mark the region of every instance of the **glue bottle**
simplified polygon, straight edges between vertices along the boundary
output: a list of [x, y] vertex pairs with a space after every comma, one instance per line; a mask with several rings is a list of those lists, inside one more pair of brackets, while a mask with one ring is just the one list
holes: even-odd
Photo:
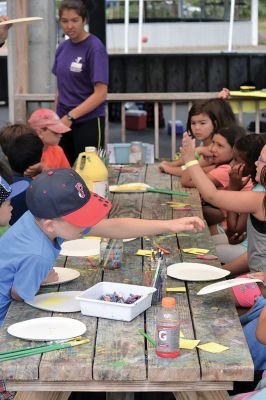
[[80, 153], [78, 157], [75, 170], [77, 171], [84, 180], [88, 188], [93, 192], [103, 197], [108, 198], [108, 171], [104, 163], [97, 154], [95, 147], [90, 146], [85, 148], [85, 152]]
[[176, 301], [174, 297], [163, 297], [162, 302], [162, 307], [159, 312], [157, 317], [156, 336], [157, 347], [156, 348], [156, 353], [159, 357], [168, 358], [175, 358], [180, 355], [179, 346], [179, 323], [177, 315], [176, 306]]

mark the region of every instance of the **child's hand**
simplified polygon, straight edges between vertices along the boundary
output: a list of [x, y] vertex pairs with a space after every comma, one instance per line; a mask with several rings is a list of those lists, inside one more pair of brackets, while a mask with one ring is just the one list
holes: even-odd
[[166, 161], [162, 161], [161, 164], [160, 162], [158, 167], [161, 172], [166, 172], [165, 169], [167, 166], [167, 162]]
[[243, 176], [244, 172], [245, 164], [240, 163], [242, 164], [237, 164], [232, 166], [231, 170], [229, 173], [229, 184], [228, 189], [231, 190], [239, 191], [243, 189], [250, 179], [250, 175], [244, 178]]
[[230, 94], [230, 90], [228, 88], [224, 88], [219, 92], [217, 97], [225, 100], [229, 98]]
[[172, 173], [173, 167], [170, 167], [166, 161], [163, 161], [163, 162], [159, 164], [159, 168], [161, 172], [165, 173], [170, 174]]
[[52, 270], [51, 269], [46, 277], [42, 282], [42, 284], [46, 284], [52, 282], [58, 281], [59, 277], [58, 273], [53, 269]]
[[186, 131], [183, 135], [182, 146], [180, 149], [182, 158], [184, 161], [184, 163], [186, 163], [195, 159], [195, 139], [191, 139]]
[[201, 218], [194, 216], [196, 217], [186, 217], [177, 219], [170, 221], [170, 231], [174, 233], [184, 231], [190, 231], [195, 232], [203, 230], [205, 225], [203, 220]]
[[39, 174], [43, 171], [43, 165], [40, 161], [39, 163], [37, 163], [33, 165], [28, 168], [27, 169], [24, 173], [24, 177], [25, 176], [33, 177]]
[[[4, 43], [7, 38], [8, 34], [8, 29], [13, 25], [11, 24], [7, 24], [0, 27], [0, 44]], [[10, 20], [11, 19], [7, 16], [0, 16], [0, 22], [2, 22]]]
[[251, 273], [246, 275], [247, 278], [256, 278], [262, 280], [264, 282], [266, 282], [266, 273], [262, 272], [258, 272], [254, 273]]
[[247, 237], [247, 233], [245, 232], [244, 232], [240, 234], [236, 232], [232, 236], [228, 238], [229, 244], [235, 245], [238, 244], [242, 243]]

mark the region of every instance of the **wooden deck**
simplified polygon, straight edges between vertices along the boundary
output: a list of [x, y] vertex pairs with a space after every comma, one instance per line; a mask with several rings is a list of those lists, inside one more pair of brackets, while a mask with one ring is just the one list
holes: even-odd
[[[181, 355], [175, 359], [162, 359], [156, 356], [154, 349], [137, 331], [143, 327], [154, 338], [156, 315], [159, 305], [154, 305], [131, 322], [124, 322], [84, 316], [79, 313], [53, 315], [70, 317], [83, 321], [87, 326], [87, 331], [84, 336], [90, 339], [90, 344], [2, 363], [0, 369], [9, 389], [27, 392], [19, 395], [19, 400], [42, 399], [41, 392], [46, 392], [45, 399], [67, 399], [70, 391], [107, 392], [123, 392], [129, 398], [136, 392], [174, 392], [177, 400], [221, 400], [228, 399], [227, 390], [232, 389], [234, 381], [244, 381], [253, 380], [253, 365], [234, 304], [229, 290], [218, 292], [210, 295], [198, 297], [196, 292], [207, 283], [203, 282], [186, 283], [167, 277], [167, 287], [186, 286], [186, 293], [175, 294], [182, 332], [187, 339], [200, 338], [201, 344], [211, 341], [228, 346], [229, 350], [218, 354], [214, 354], [197, 349], [191, 350], [181, 350]], [[78, 269], [82, 275], [79, 279], [56, 287], [41, 289], [42, 292], [61, 290], [84, 290], [102, 280], [145, 285], [144, 273], [149, 259], [134, 255], [139, 248], [152, 248], [153, 244], [158, 242], [164, 247], [172, 250], [166, 259], [167, 265], [180, 261], [197, 261], [194, 256], [184, 255], [180, 249], [187, 247], [209, 248], [212, 254], [216, 251], [206, 228], [204, 232], [185, 237], [170, 235], [142, 238], [124, 244], [123, 268], [114, 271], [90, 267], [86, 258], [70, 257], [59, 257], [56, 266], [64, 266]], [[190, 194], [189, 202], [195, 204], [192, 212], [174, 211], [164, 203], [169, 200], [184, 201], [182, 197], [155, 193], [136, 194], [117, 194], [111, 195], [113, 206], [110, 217], [129, 216], [137, 218], [162, 219], [192, 215], [202, 216], [199, 197], [196, 189], [187, 189]], [[180, 190], [179, 178], [159, 173], [156, 164], [137, 168], [134, 173], [122, 173], [112, 168], [110, 175], [110, 184], [141, 181], [156, 187], [171, 188]], [[35, 309], [23, 303], [14, 302], [10, 308], [0, 335], [0, 351], [31, 344], [9, 336], [6, 330], [10, 324], [32, 318], [50, 316], [51, 313]], [[218, 261], [210, 261], [209, 264], [219, 266]]]

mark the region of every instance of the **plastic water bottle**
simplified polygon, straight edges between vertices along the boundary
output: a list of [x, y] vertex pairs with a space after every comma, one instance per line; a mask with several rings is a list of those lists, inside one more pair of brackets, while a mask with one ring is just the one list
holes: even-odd
[[137, 141], [133, 141], [130, 145], [129, 159], [129, 163], [135, 163], [139, 165], [142, 165], [144, 162], [144, 148], [142, 142]]
[[164, 297], [162, 300], [162, 307], [158, 314], [157, 318], [156, 337], [157, 346], [156, 349], [156, 353], [159, 357], [168, 358], [175, 358], [180, 355], [179, 344], [179, 324], [176, 307], [176, 302], [174, 297]]
[[91, 146], [85, 148], [85, 152], [80, 153], [78, 157], [75, 170], [77, 171], [84, 180], [88, 188], [93, 192], [103, 197], [108, 198], [108, 171], [105, 165], [98, 155], [97, 156], [96, 148]]

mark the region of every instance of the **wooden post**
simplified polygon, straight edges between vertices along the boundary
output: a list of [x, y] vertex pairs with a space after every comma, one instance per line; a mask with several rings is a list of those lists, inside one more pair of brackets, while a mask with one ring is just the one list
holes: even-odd
[[[16, 44], [15, 51], [16, 54], [15, 73], [16, 78], [15, 93], [27, 93], [29, 85], [28, 68], [28, 24], [17, 24], [15, 32], [15, 40]], [[27, 8], [27, 0], [16, 0], [16, 6], [15, 10], [16, 14], [16, 18], [25, 17], [28, 15]]]
[[[27, 24], [17, 24], [17, 26], [12, 27], [10, 30], [8, 42], [9, 42], [8, 68], [9, 86], [8, 90], [9, 94], [9, 118], [10, 122], [15, 122], [15, 116], [20, 115], [25, 111], [23, 110], [20, 112], [15, 106], [19, 107], [19, 103], [14, 104], [14, 95], [17, 94], [28, 93], [28, 39]], [[27, 0], [17, 0], [14, 2], [8, 2], [8, 14], [10, 18], [27, 17]]]

